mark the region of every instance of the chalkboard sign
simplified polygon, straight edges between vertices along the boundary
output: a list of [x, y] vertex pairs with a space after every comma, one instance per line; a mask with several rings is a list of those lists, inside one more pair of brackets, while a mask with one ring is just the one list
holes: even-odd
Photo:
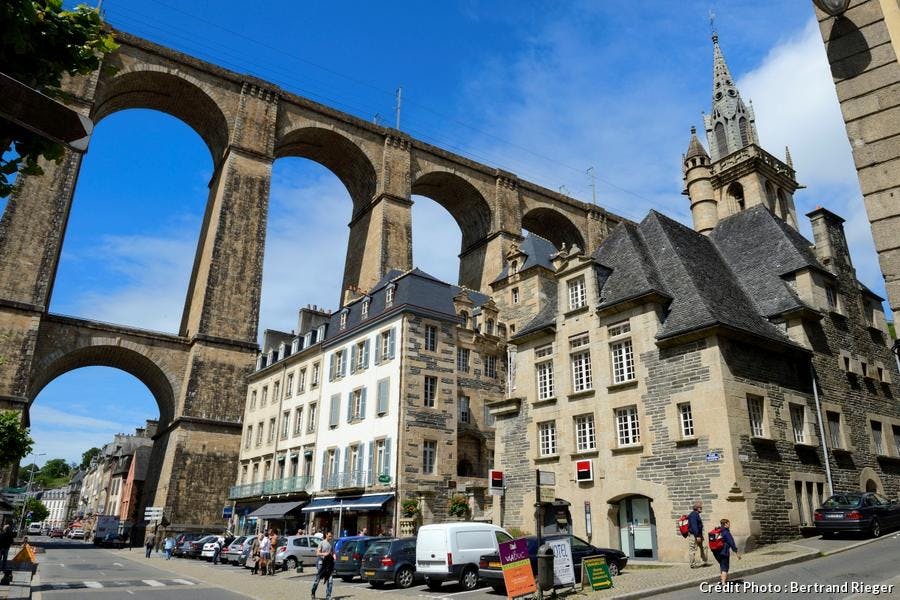
[[611, 588], [613, 584], [607, 563], [604, 556], [595, 556], [591, 557], [585, 557], [582, 562], [583, 573], [582, 576], [582, 584], [587, 581], [590, 585], [592, 590], [599, 590]]

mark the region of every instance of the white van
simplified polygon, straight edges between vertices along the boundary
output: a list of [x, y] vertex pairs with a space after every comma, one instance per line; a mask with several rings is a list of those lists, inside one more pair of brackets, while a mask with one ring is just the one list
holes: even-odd
[[28, 529], [28, 535], [40, 535], [42, 530], [43, 524], [42, 522], [34, 522], [29, 524]]
[[457, 522], [427, 525], [419, 528], [416, 541], [416, 571], [424, 577], [429, 588], [433, 590], [439, 589], [444, 581], [458, 581], [465, 590], [472, 590], [477, 586], [478, 578], [479, 558], [486, 554], [496, 554], [499, 550], [499, 543], [513, 539], [502, 527], [486, 523]]

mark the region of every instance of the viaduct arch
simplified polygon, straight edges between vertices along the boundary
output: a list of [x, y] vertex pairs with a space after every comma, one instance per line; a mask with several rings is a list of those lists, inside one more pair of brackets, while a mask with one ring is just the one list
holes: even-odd
[[286, 92], [265, 81], [236, 73], [118, 31], [119, 50], [107, 56], [100, 71], [65, 81], [69, 106], [97, 121], [117, 111], [132, 108], [158, 109], [182, 120], [199, 134], [211, 152], [214, 168], [179, 332], [173, 335], [53, 315], [48, 309], [81, 157], [68, 151], [61, 163], [44, 163], [44, 176], [20, 178], [0, 225], [0, 408], [20, 410], [27, 423], [30, 404], [42, 388], [56, 376], [80, 366], [101, 365], [124, 369], [145, 383], [160, 405], [161, 422], [151, 459], [149, 492], [144, 503], [164, 507], [172, 526], [198, 527], [215, 525], [239, 454], [245, 382], [255, 359], [265, 237], [272, 162], [282, 156], [296, 156], [314, 160], [334, 172], [349, 190], [353, 206], [343, 286], [367, 289], [391, 269], [412, 268], [411, 195], [428, 196], [450, 211], [462, 231], [459, 284], [490, 293], [489, 283], [501, 272], [507, 249], [521, 239], [523, 227], [554, 240], [593, 249], [621, 219], [594, 205], [586, 204], [387, 128]]

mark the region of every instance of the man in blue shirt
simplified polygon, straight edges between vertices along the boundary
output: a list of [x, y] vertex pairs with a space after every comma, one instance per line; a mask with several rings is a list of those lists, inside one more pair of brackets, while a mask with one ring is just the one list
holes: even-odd
[[702, 501], [696, 500], [693, 504], [693, 510], [688, 516], [689, 563], [691, 568], [696, 568], [706, 566], [707, 562], [707, 557], [703, 537], [703, 524], [701, 516], [701, 512], [703, 507]]

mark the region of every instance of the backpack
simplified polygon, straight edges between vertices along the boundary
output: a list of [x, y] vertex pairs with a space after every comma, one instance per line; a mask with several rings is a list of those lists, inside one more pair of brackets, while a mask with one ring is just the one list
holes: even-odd
[[721, 551], [725, 546], [725, 541], [722, 535], [722, 530], [719, 526], [708, 532], [708, 545], [710, 550], [714, 552]]
[[682, 515], [680, 518], [676, 519], [676, 528], [679, 534], [684, 538], [688, 537], [689, 531], [689, 519], [687, 515]]

